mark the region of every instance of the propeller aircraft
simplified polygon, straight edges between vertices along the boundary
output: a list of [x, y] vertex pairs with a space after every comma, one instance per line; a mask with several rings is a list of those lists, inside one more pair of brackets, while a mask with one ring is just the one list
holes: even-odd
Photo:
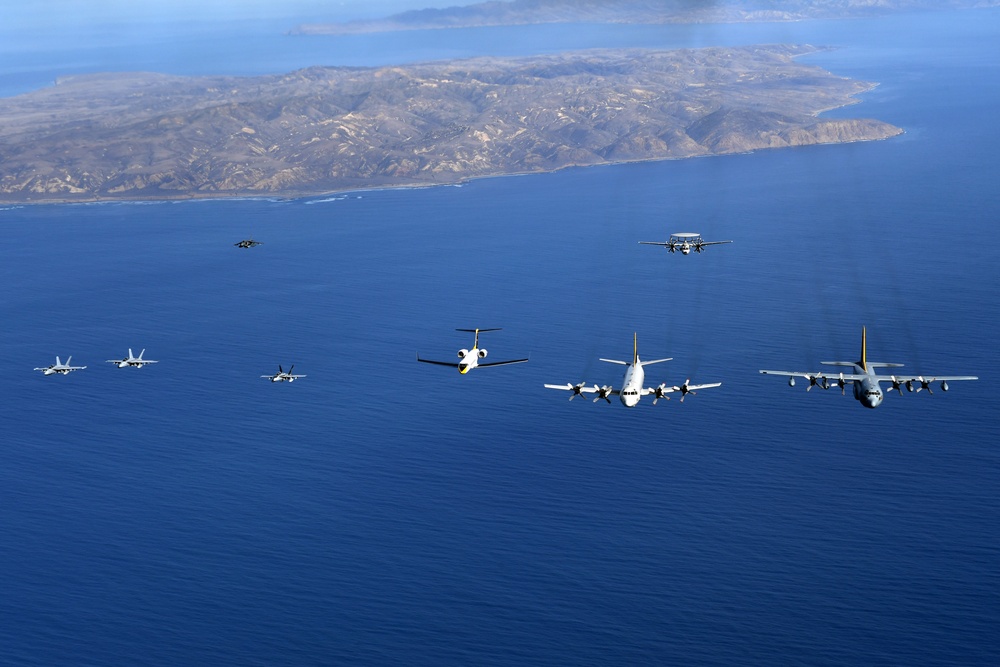
[[54, 364], [47, 367], [34, 368], [33, 370], [43, 372], [44, 375], [49, 375], [56, 374], [67, 375], [73, 371], [82, 370], [86, 368], [86, 366], [71, 366], [71, 355], [67, 360], [65, 364], [63, 364], [58, 356], [57, 356]]
[[480, 333], [501, 330], [500, 328], [477, 329], [455, 329], [461, 332], [475, 332], [474, 344], [471, 349], [461, 349], [456, 353], [460, 361], [456, 363], [424, 359], [417, 355], [417, 361], [420, 362], [457, 368], [462, 375], [477, 367], [488, 367], [527, 362], [528, 358], [483, 363], [479, 361], [488, 357], [488, 350], [479, 348], [478, 339]]
[[147, 364], [155, 364], [159, 361], [151, 360], [147, 360], [143, 359], [144, 349], [139, 353], [138, 357], [134, 356], [131, 347], [128, 350], [128, 356], [120, 360], [107, 360], [107, 363], [111, 363], [115, 364], [120, 368], [132, 367], [141, 368]]
[[705, 242], [699, 233], [684, 232], [671, 234], [667, 242], [638, 242], [641, 244], [656, 245], [666, 247], [670, 254], [679, 251], [684, 255], [688, 255], [693, 250], [697, 253], [701, 253], [705, 247], [713, 245], [732, 243], [732, 240]]
[[941, 391], [948, 391], [950, 381], [978, 380], [977, 376], [937, 376], [878, 374], [877, 369], [902, 367], [903, 363], [873, 362], [867, 360], [866, 349], [866, 327], [862, 328], [861, 358], [857, 362], [843, 361], [824, 361], [819, 363], [824, 365], [850, 367], [850, 371], [846, 373], [827, 373], [821, 372], [811, 373], [765, 370], [759, 370], [761, 374], [788, 376], [789, 386], [794, 386], [797, 378], [803, 378], [809, 381], [807, 392], [815, 385], [827, 390], [832, 386], [839, 386], [844, 396], [848, 384], [852, 385], [854, 397], [865, 407], [874, 409], [883, 402], [886, 395], [879, 383], [884, 382], [890, 383], [889, 391], [896, 390], [901, 396], [903, 387], [909, 392], [919, 392], [925, 389], [932, 395], [931, 383], [940, 382]]
[[611, 404], [610, 396], [618, 396], [624, 406], [630, 408], [637, 405], [642, 396], [652, 395], [654, 405], [662, 398], [669, 400], [668, 393], [681, 392], [681, 403], [688, 394], [696, 394], [697, 390], [721, 386], [721, 382], [697, 385], [690, 385], [690, 377], [681, 385], [667, 386], [664, 382], [655, 387], [644, 387], [645, 379], [644, 367], [650, 365], [672, 360], [668, 358], [645, 361], [639, 359], [637, 351], [637, 335], [634, 333], [634, 342], [633, 359], [631, 363], [623, 361], [600, 358], [603, 362], [626, 366], [621, 389], [616, 391], [611, 385], [587, 387], [586, 383], [559, 385], [545, 384], [545, 388], [573, 391], [570, 399], [587, 394], [596, 394], [595, 403], [602, 399]]
[[272, 382], [293, 382], [297, 379], [306, 377], [306, 375], [298, 375], [292, 374], [294, 367], [294, 363], [287, 372], [283, 371], [282, 365], [279, 365], [279, 370], [276, 374], [270, 375], [261, 375], [260, 378], [268, 378]]

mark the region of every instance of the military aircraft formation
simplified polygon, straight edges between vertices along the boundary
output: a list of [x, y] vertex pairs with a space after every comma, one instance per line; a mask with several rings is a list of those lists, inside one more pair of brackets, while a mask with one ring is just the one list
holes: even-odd
[[[878, 374], [877, 369], [902, 367], [899, 363], [867, 361], [867, 330], [863, 326], [860, 359], [856, 361], [822, 361], [821, 365], [848, 367], [850, 371], [837, 373], [761, 370], [760, 374], [788, 376], [788, 385], [795, 387], [797, 377], [808, 381], [807, 393], [816, 385], [825, 390], [837, 385], [845, 396], [847, 386], [851, 385], [854, 398], [867, 408], [875, 408], [882, 404], [886, 395], [880, 383], [888, 383], [890, 391], [895, 390], [901, 395], [904, 387], [910, 392], [919, 392], [925, 389], [932, 395], [932, 383], [939, 383], [942, 391], [949, 391], [948, 382], [978, 380], [977, 376], [939, 375], [933, 376], [898, 374]], [[673, 360], [669, 358], [641, 361], [638, 354], [637, 334], [633, 333], [633, 354], [631, 362], [604, 358], [600, 361], [625, 367], [621, 389], [616, 389], [611, 385], [589, 385], [585, 382], [574, 384], [544, 384], [545, 388], [570, 391], [570, 401], [579, 396], [594, 395], [593, 402], [604, 400], [610, 404], [612, 396], [617, 396], [625, 408], [635, 407], [643, 396], [652, 396], [654, 406], [661, 398], [669, 400], [672, 393], [680, 393], [680, 402], [697, 391], [721, 386], [721, 382], [692, 385], [689, 377], [681, 385], [669, 385], [664, 382], [654, 386], [645, 386], [645, 367]], [[463, 375], [476, 368], [508, 365], [528, 362], [528, 358], [484, 362], [489, 352], [479, 346], [480, 333], [500, 331], [500, 328], [455, 329], [457, 331], [475, 334], [472, 347], [459, 349], [457, 363], [416, 357], [418, 362], [455, 368]], [[666, 242], [639, 241], [640, 244], [664, 246], [670, 253], [678, 252], [687, 256], [692, 250], [699, 254], [708, 246], [732, 243], [732, 241], [705, 241], [698, 232], [672, 233]], [[64, 365], [58, 355], [54, 364], [33, 369], [47, 375], [67, 375], [71, 372], [86, 369], [86, 366], [72, 366], [70, 356]], [[139, 367], [159, 362], [143, 358], [145, 348], [136, 357], [130, 347], [126, 358], [106, 360], [120, 368]], [[293, 382], [307, 375], [293, 374], [294, 364], [286, 372], [280, 364], [277, 373], [259, 376], [273, 382]], [[262, 243], [251, 238], [239, 241], [235, 246], [241, 248], [252, 248]]]

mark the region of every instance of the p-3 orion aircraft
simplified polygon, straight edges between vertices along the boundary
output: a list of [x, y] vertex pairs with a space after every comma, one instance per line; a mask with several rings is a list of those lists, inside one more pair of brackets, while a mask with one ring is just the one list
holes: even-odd
[[645, 378], [644, 367], [650, 365], [673, 360], [668, 358], [646, 361], [640, 361], [637, 352], [637, 335], [634, 333], [634, 348], [633, 359], [631, 363], [623, 361], [601, 358], [599, 361], [626, 366], [622, 389], [618, 390], [609, 385], [588, 387], [585, 383], [560, 385], [544, 384], [546, 388], [572, 391], [571, 399], [584, 394], [597, 394], [593, 402], [603, 399], [610, 403], [610, 396], [618, 395], [623, 405], [630, 408], [636, 406], [642, 396], [653, 395], [654, 406], [660, 398], [669, 399], [668, 393], [681, 392], [681, 403], [688, 394], [695, 394], [697, 390], [721, 386], [721, 383], [690, 385], [690, 377], [681, 385], [667, 386], [664, 382], [656, 387], [644, 387]]
[[897, 390], [901, 396], [904, 385], [908, 392], [919, 392], [925, 388], [932, 395], [931, 384], [939, 381], [942, 391], [948, 391], [948, 381], [978, 380], [977, 376], [943, 376], [879, 375], [875, 369], [902, 367], [900, 363], [872, 362], [867, 360], [866, 349], [866, 328], [863, 327], [860, 360], [856, 362], [842, 361], [822, 361], [823, 365], [851, 367], [852, 371], [847, 373], [809, 373], [767, 370], [760, 370], [759, 373], [785, 376], [789, 377], [789, 386], [794, 386], [796, 378], [803, 378], [809, 381], [807, 392], [815, 385], [827, 390], [832, 386], [839, 386], [844, 395], [848, 384], [852, 384], [854, 396], [865, 408], [876, 408], [883, 402], [885, 394], [879, 382], [891, 383], [890, 390]]
[[460, 360], [458, 363], [424, 359], [417, 355], [418, 362], [447, 366], [457, 368], [462, 375], [477, 367], [487, 367], [504, 365], [527, 362], [527, 358], [484, 363], [479, 361], [488, 357], [488, 350], [480, 349], [478, 345], [479, 333], [502, 330], [498, 328], [492, 328], [480, 329], [455, 329], [461, 332], [475, 332], [474, 346], [470, 349], [461, 349], [456, 353]]

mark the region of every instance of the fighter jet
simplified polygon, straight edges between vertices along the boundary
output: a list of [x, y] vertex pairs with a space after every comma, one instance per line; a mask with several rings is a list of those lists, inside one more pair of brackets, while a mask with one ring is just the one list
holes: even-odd
[[128, 356], [119, 360], [108, 360], [105, 362], [115, 364], [120, 368], [132, 367], [141, 368], [145, 365], [158, 363], [158, 361], [152, 360], [147, 360], [143, 359], [144, 349], [139, 353], [138, 357], [134, 356], [131, 347], [128, 350]]
[[262, 243], [254, 240], [251, 238], [249, 239], [242, 240], [234, 244], [235, 247], [242, 248], [252, 248], [262, 244]]
[[282, 366], [279, 364], [279, 370], [276, 374], [270, 375], [262, 375], [261, 378], [268, 378], [272, 382], [293, 382], [297, 379], [306, 377], [306, 375], [295, 375], [291, 373], [294, 368], [294, 363], [290, 368], [288, 372], [283, 371]]
[[57, 374], [66, 375], [73, 371], [81, 370], [86, 368], [86, 366], [70, 366], [72, 357], [68, 357], [67, 361], [64, 365], [58, 356], [57, 356], [54, 364], [47, 367], [34, 368], [33, 370], [43, 372], [44, 375], [48, 375]]

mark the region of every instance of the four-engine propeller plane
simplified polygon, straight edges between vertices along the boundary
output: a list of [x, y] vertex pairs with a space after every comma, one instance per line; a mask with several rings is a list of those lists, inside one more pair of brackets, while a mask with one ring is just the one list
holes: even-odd
[[71, 366], [71, 362], [72, 356], [69, 357], [64, 365], [57, 355], [55, 363], [47, 367], [34, 368], [33, 370], [43, 372], [44, 375], [49, 375], [56, 374], [67, 375], [73, 371], [82, 370], [86, 368], [86, 366]]
[[687, 256], [693, 250], [697, 253], [701, 253], [705, 247], [713, 245], [732, 243], [732, 240], [720, 241], [704, 241], [699, 233], [684, 232], [671, 234], [667, 242], [647, 242], [639, 241], [640, 244], [654, 245], [666, 247], [671, 254], [678, 251]]
[[131, 347], [128, 350], [128, 356], [120, 360], [107, 360], [107, 363], [111, 363], [115, 364], [120, 368], [132, 367], [141, 368], [145, 365], [158, 363], [158, 361], [152, 360], [147, 360], [143, 359], [144, 349], [139, 353], [138, 357], [134, 356]]
[[292, 374], [294, 367], [294, 363], [287, 372], [283, 371], [282, 365], [279, 365], [279, 371], [272, 375], [261, 375], [260, 378], [267, 378], [272, 382], [293, 382], [297, 379], [306, 377], [306, 375], [300, 375]]
[[479, 333], [502, 330], [498, 328], [488, 328], [486, 329], [455, 329], [461, 332], [475, 332], [474, 346], [470, 349], [461, 349], [456, 353], [460, 360], [458, 363], [424, 359], [417, 355], [417, 361], [425, 363], [447, 366], [457, 368], [462, 375], [477, 367], [488, 367], [527, 362], [528, 358], [483, 363], [479, 361], [488, 357], [488, 350], [480, 349], [478, 345]]
[[637, 335], [634, 333], [634, 342], [633, 359], [631, 363], [624, 361], [601, 358], [599, 361], [626, 366], [622, 387], [619, 391], [609, 385], [588, 387], [586, 383], [559, 385], [545, 384], [545, 388], [573, 391], [570, 400], [585, 394], [595, 394], [594, 403], [602, 399], [610, 403], [610, 396], [618, 396], [623, 405], [630, 408], [637, 405], [642, 396], [653, 395], [654, 406], [660, 398], [669, 399], [668, 393], [681, 392], [681, 403], [688, 394], [695, 394], [697, 390], [721, 386], [721, 382], [697, 385], [690, 385], [690, 377], [681, 385], [667, 386], [664, 382], [655, 387], [644, 387], [645, 379], [644, 366], [650, 365], [672, 360], [668, 358], [645, 361], [639, 359], [637, 351]]
[[897, 390], [901, 396], [903, 386], [910, 392], [919, 392], [925, 388], [932, 395], [931, 384], [939, 381], [942, 391], [948, 391], [948, 381], [978, 380], [977, 376], [947, 376], [879, 375], [876, 369], [901, 367], [900, 363], [872, 362], [867, 360], [866, 349], [866, 328], [862, 329], [861, 357], [858, 362], [840, 361], [825, 361], [820, 363], [824, 365], [851, 367], [852, 371], [847, 373], [811, 373], [765, 370], [759, 370], [761, 374], [781, 375], [789, 377], [789, 385], [794, 387], [796, 378], [803, 378], [809, 381], [807, 392], [815, 385], [827, 390], [832, 386], [839, 386], [844, 395], [848, 384], [852, 384], [854, 396], [865, 408], [876, 408], [883, 402], [885, 394], [879, 382], [890, 382], [890, 390]]

